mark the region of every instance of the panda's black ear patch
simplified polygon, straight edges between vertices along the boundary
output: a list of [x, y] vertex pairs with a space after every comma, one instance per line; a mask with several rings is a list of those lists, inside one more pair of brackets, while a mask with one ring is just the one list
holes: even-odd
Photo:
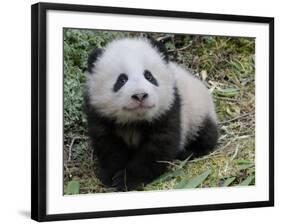
[[102, 54], [104, 50], [105, 49], [99, 48], [95, 48], [97, 49], [92, 50], [88, 57], [87, 67], [87, 71], [90, 73], [92, 73], [93, 72], [94, 64], [96, 61]]
[[168, 53], [166, 48], [164, 44], [165, 43], [163, 43], [152, 38], [149, 38], [149, 40], [152, 46], [156, 48], [162, 56], [166, 63], [167, 62], [169, 61]]

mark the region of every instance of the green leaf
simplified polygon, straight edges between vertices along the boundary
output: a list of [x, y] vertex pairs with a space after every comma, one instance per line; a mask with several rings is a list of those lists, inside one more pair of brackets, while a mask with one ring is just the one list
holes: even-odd
[[80, 183], [77, 181], [73, 180], [69, 182], [68, 181], [66, 192], [66, 194], [79, 194], [80, 188]]
[[238, 170], [246, 170], [254, 166], [254, 164], [241, 164], [243, 165], [238, 165]]
[[236, 88], [228, 88], [224, 89], [216, 90], [215, 93], [220, 96], [226, 97], [230, 97], [235, 96], [238, 94], [239, 94], [240, 90]]
[[198, 186], [210, 175], [211, 171], [212, 170], [208, 170], [199, 175], [188, 180], [189, 179], [185, 179], [181, 181], [181, 182], [177, 184], [175, 188], [177, 189], [190, 188], [196, 188]]
[[226, 179], [223, 185], [225, 187], [229, 186], [236, 178], [237, 177], [231, 177], [227, 179]]
[[253, 162], [249, 160], [240, 159], [236, 159], [234, 162], [239, 165], [242, 164], [252, 164]]
[[250, 184], [253, 180], [255, 177], [254, 175], [250, 175], [252, 176], [248, 176], [245, 180], [241, 182], [238, 186], [246, 186], [250, 185]]
[[191, 158], [193, 154], [189, 155], [186, 159], [182, 161], [179, 165], [180, 168], [183, 168], [190, 159]]
[[250, 174], [255, 173], [255, 167], [251, 167], [251, 168], [247, 170], [247, 173]]
[[185, 166], [186, 164], [192, 156], [192, 153], [191, 155], [187, 157], [184, 161], [181, 161], [178, 167], [180, 167], [177, 170], [168, 172], [163, 174], [151, 183], [151, 185], [158, 183], [160, 183], [168, 180], [174, 177], [183, 176], [185, 174], [182, 168], [183, 168], [184, 164]]
[[181, 169], [177, 169], [177, 170], [169, 172], [163, 174], [151, 183], [151, 185], [163, 182], [168, 180], [174, 177], [181, 176], [185, 175], [184, 174], [184, 171]]

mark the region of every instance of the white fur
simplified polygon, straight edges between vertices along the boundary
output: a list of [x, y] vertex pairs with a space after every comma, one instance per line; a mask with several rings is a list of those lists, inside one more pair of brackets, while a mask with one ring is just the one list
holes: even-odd
[[208, 114], [209, 118], [216, 122], [217, 120], [213, 102], [208, 90], [204, 85], [199, 79], [195, 77], [189, 72], [182, 67], [174, 63], [170, 62], [169, 64], [169, 68], [172, 74], [174, 75], [179, 94], [181, 97], [181, 146], [183, 147], [185, 143], [197, 136], [196, 135], [200, 127], [199, 125]]
[[[95, 62], [94, 74], [88, 74], [87, 79], [88, 92], [90, 93], [90, 102], [102, 115], [116, 118], [117, 122], [124, 123], [140, 120], [152, 121], [169, 109], [174, 100], [174, 87], [176, 84], [181, 100], [181, 148], [183, 148], [186, 142], [193, 139], [197, 133], [203, 120], [207, 115], [216, 122], [216, 115], [212, 99], [207, 89], [200, 80], [196, 78], [183, 68], [173, 62], [165, 63], [162, 58], [157, 49], [153, 48], [146, 39], [137, 38], [131, 39], [122, 39], [111, 42], [105, 49], [104, 54]], [[129, 111], [123, 108], [133, 108], [135, 104], [131, 97], [134, 93], [146, 92], [150, 95], [145, 102], [145, 106], [154, 106], [153, 108], [145, 110]], [[138, 145], [141, 137], [138, 133], [131, 133], [131, 134], [120, 132], [120, 136], [130, 145]], [[117, 92], [113, 92], [113, 86], [121, 72], [127, 74], [129, 78], [126, 84]], [[149, 70], [159, 83], [159, 86], [155, 86], [145, 79], [143, 75], [144, 70]]]
[[[95, 64], [94, 73], [88, 75], [87, 83], [88, 91], [90, 94], [90, 102], [102, 115], [115, 118], [120, 123], [125, 123], [138, 120], [146, 120], [151, 121], [156, 118], [169, 109], [174, 99], [173, 91], [173, 76], [169, 72], [166, 65], [158, 51], [152, 47], [146, 39], [137, 38], [139, 39], [123, 39], [114, 41], [109, 44], [102, 55]], [[145, 102], [145, 106], [153, 106], [153, 108], [145, 110], [129, 111], [123, 108], [133, 108], [136, 102], [131, 97], [132, 95], [141, 92], [145, 92], [150, 95]], [[129, 78], [127, 82], [119, 91], [115, 92], [112, 90], [114, 84], [121, 73], [125, 73]], [[154, 85], [144, 78], [143, 74], [145, 69], [149, 70], [158, 82], [159, 86]]]

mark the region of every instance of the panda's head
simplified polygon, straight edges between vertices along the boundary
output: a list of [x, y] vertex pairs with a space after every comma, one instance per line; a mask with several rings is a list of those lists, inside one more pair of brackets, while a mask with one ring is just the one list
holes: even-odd
[[103, 116], [115, 119], [119, 123], [125, 123], [139, 121], [152, 121], [158, 118], [169, 109], [173, 102], [174, 98], [174, 80], [173, 76], [168, 69], [168, 60], [163, 47], [156, 42], [143, 38], [126, 38], [113, 41], [103, 49], [96, 49], [90, 55], [88, 60], [87, 91], [90, 105], [92, 106]]

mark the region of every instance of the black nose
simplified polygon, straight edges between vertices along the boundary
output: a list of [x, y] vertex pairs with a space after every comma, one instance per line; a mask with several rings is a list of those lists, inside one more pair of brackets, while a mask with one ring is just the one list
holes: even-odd
[[148, 94], [146, 93], [137, 93], [139, 94], [135, 94], [131, 96], [132, 98], [133, 99], [139, 102], [141, 102], [145, 100], [148, 96]]

